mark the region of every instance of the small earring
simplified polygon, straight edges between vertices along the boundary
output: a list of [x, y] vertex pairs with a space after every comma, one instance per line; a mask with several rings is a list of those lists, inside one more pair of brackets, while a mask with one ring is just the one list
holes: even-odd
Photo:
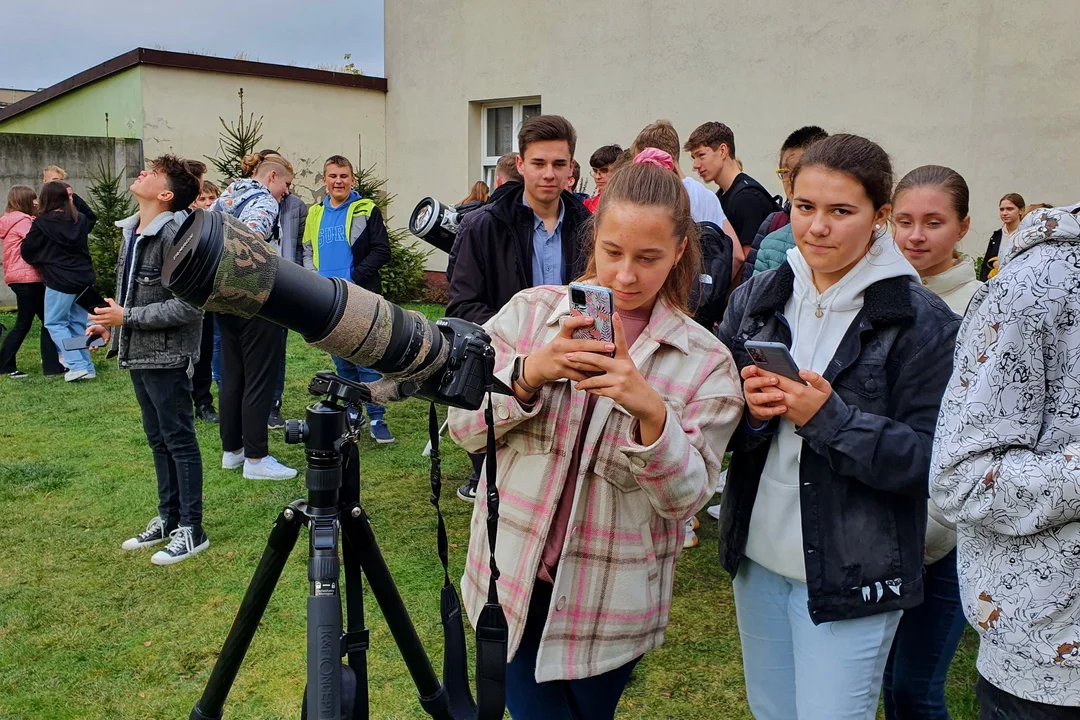
[[875, 224], [877, 225], [874, 226], [875, 230], [880, 230], [880, 225]]

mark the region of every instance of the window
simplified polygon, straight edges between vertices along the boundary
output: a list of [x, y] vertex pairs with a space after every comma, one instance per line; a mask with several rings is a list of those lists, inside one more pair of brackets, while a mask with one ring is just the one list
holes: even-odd
[[504, 154], [518, 151], [517, 134], [524, 120], [541, 115], [541, 105], [539, 99], [492, 102], [481, 106], [481, 145], [482, 149], [481, 166], [483, 179], [493, 190], [495, 170], [499, 158]]

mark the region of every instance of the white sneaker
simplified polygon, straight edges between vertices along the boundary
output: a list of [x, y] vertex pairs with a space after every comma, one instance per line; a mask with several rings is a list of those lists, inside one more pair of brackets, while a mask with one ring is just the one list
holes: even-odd
[[684, 538], [683, 548], [686, 549], [695, 547], [699, 544], [699, 540], [695, 532], [688, 525], [686, 534]]
[[718, 502], [718, 504], [712, 505], [707, 508], [707, 514], [714, 519], [719, 520], [721, 510], [721, 506]]
[[244, 461], [243, 468], [243, 478], [257, 480], [285, 480], [295, 478], [298, 470], [283, 465], [272, 456], [267, 456], [257, 462], [253, 462], [249, 459]]
[[74, 382], [83, 379], [93, 379], [93, 374], [90, 370], [80, 369], [78, 370], [69, 370], [65, 373], [64, 378], [66, 382]]
[[229, 470], [234, 470], [243, 467], [245, 463], [245, 459], [243, 451], [241, 450], [236, 452], [224, 451], [222, 458], [222, 469]]

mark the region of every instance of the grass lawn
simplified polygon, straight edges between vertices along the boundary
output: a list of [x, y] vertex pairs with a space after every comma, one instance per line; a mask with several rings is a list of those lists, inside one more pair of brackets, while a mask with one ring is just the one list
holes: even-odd
[[[126, 553], [119, 543], [141, 530], [156, 510], [156, 483], [128, 374], [97, 353], [98, 380], [73, 384], [40, 376], [36, 329], [21, 349], [19, 367], [32, 376], [18, 381], [0, 377], [0, 499], [8, 513], [0, 523], [0, 719], [9, 720], [88, 718], [186, 718], [202, 690], [279, 509], [304, 493], [302, 475], [290, 482], [255, 482], [221, 469], [217, 426], [198, 424], [204, 463], [204, 525], [212, 543], [207, 552], [170, 569], [150, 565], [150, 552]], [[730, 583], [716, 561], [716, 527], [703, 511], [700, 547], [682, 554], [666, 645], [644, 658], [624, 696], [619, 718], [748, 718]], [[435, 516], [428, 502], [428, 465], [421, 453], [426, 441], [426, 404], [410, 401], [391, 407], [386, 416], [399, 442], [387, 448], [362, 440], [363, 501], [400, 590], [437, 669], [441, 666], [441, 630], [438, 613], [441, 572], [435, 545]], [[306, 532], [285, 571], [226, 706], [226, 718], [297, 718], [305, 680]], [[372, 718], [424, 718], [405, 668], [373, 600], [366, 603], [373, 644], [369, 656]], [[452, 491], [469, 475], [466, 454], [449, 444], [444, 445], [445, 509], [450, 536], [452, 572], [459, 577], [464, 563], [471, 506], [457, 500]], [[308, 400], [306, 384], [315, 371], [332, 368], [328, 356], [306, 347], [295, 334], [290, 336], [285, 412], [299, 418]], [[973, 695], [975, 638], [969, 631], [950, 675], [950, 709], [955, 720], [973, 720], [978, 716]], [[303, 468], [302, 447], [285, 445], [279, 432], [271, 435], [271, 453], [291, 466]], [[0, 321], [10, 328], [15, 317], [0, 314]], [[436, 315], [440, 307], [421, 308]]]

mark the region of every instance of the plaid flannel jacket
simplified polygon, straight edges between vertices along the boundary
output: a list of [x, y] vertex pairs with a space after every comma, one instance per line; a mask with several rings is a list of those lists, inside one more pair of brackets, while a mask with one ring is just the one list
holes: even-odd
[[[731, 354], [713, 335], [660, 299], [647, 326], [629, 352], [650, 385], [662, 395], [669, 411], [662, 436], [647, 448], [634, 440], [637, 421], [610, 399], [599, 398], [591, 417], [579, 466], [579, 479], [553, 593], [551, 609], [538, 653], [535, 678], [539, 682], [595, 676], [621, 666], [662, 643], [669, 616], [675, 562], [682, 548], [686, 520], [714, 495], [725, 448], [744, 408], [741, 386]], [[498, 487], [502, 499], [496, 557], [501, 573], [497, 588], [509, 623], [511, 659], [520, 643], [541, 555], [566, 479], [587, 398], [565, 381], [546, 384], [528, 409], [512, 397], [496, 396], [493, 407], [498, 443]], [[556, 336], [569, 309], [566, 287], [543, 286], [520, 292], [485, 325], [496, 352], [496, 375], [509, 385], [515, 357], [535, 352]], [[484, 484], [478, 490], [462, 592], [469, 618], [474, 625], [486, 600], [489, 577]], [[449, 410], [451, 437], [469, 452], [483, 450], [487, 433], [482, 411]]]

